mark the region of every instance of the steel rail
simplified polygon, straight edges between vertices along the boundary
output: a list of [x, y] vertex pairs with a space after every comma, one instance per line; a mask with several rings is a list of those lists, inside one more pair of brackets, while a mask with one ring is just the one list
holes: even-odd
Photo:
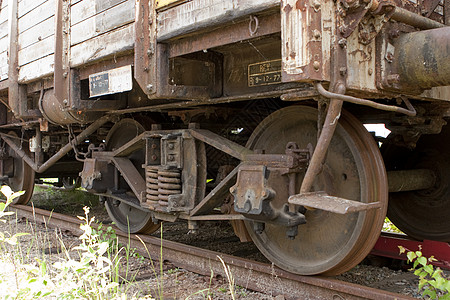
[[[135, 248], [142, 254], [154, 260], [161, 261], [167, 260], [177, 266], [193, 272], [208, 276], [212, 274], [219, 274], [225, 277], [224, 267], [219, 258], [220, 256], [231, 272], [237, 285], [273, 296], [284, 295], [285, 299], [399, 299], [414, 299], [409, 296], [388, 292], [341, 281], [331, 278], [316, 276], [301, 276], [284, 271], [274, 266], [195, 247], [146, 235], [129, 235], [118, 230], [117, 234], [122, 243], [130, 243], [131, 247]], [[79, 226], [83, 221], [73, 217], [23, 205], [14, 205], [10, 207], [16, 211], [19, 216], [27, 218], [35, 222], [44, 222], [48, 225], [68, 230], [75, 234], [82, 234]], [[162, 251], [163, 257], [159, 257]]]

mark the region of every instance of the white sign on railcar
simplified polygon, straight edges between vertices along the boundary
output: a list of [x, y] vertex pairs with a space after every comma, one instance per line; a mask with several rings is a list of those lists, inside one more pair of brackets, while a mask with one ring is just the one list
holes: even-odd
[[89, 86], [90, 98], [95, 97], [103, 95], [113, 94], [132, 90], [132, 72], [131, 65], [127, 65], [122, 67], [110, 70], [89, 75]]

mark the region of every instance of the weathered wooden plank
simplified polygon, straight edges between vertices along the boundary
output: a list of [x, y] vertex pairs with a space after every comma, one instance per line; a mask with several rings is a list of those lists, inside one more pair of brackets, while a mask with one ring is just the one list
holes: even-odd
[[18, 3], [18, 14], [19, 18], [28, 13], [42, 4], [48, 0], [23, 0]]
[[71, 24], [72, 26], [84, 20], [102, 12], [111, 8], [123, 2], [128, 0], [86, 0], [79, 2], [71, 7]]
[[46, 77], [52, 75], [53, 71], [54, 59], [54, 55], [52, 54], [50, 55], [30, 63], [21, 67], [19, 71], [19, 83], [24, 84], [35, 80], [39, 78]]
[[134, 21], [135, 13], [135, 5], [134, 1], [129, 0], [122, 3], [89, 18], [77, 24], [72, 26], [71, 33], [71, 45], [74, 45], [114, 29], [130, 23]]
[[[9, 16], [8, 1], [3, 0], [5, 1], [1, 1], [0, 18], [0, 56], [4, 55], [8, 56], [6, 52], [9, 46], [9, 39], [8, 35], [9, 33], [8, 20]], [[3, 60], [0, 64], [0, 80], [6, 79], [7, 78], [8, 68], [8, 62]], [[5, 76], [4, 72], [6, 72]]]
[[156, 8], [156, 9], [167, 8], [175, 6], [181, 4], [181, 3], [189, 1], [190, 0], [155, 0]]
[[7, 51], [9, 46], [9, 38], [7, 34], [6, 36], [5, 36], [1, 38], [0, 39], [0, 53]]
[[48, 0], [25, 15], [19, 18], [18, 28], [19, 34], [23, 32], [49, 18], [55, 14], [55, 0]]
[[23, 49], [19, 50], [18, 57], [18, 62], [20, 67], [34, 61], [53, 53], [55, 45], [55, 40], [54, 35], [29, 46]]
[[74, 46], [71, 49], [71, 67], [76, 67], [89, 62], [97, 60], [101, 58], [122, 52], [128, 51], [134, 49], [134, 24], [130, 24], [115, 30], [104, 34]]
[[[7, 6], [3, 7], [2, 5], [2, 7], [0, 11], [0, 22], [3, 22], [8, 20], [8, 11]], [[3, 5], [3, 2], [7, 2], [8, 1], [3, 1], [2, 4]]]
[[74, 5], [79, 2], [83, 0], [71, 0], [71, 5]]
[[186, 34], [200, 29], [217, 25], [256, 12], [279, 6], [281, 0], [262, 0], [258, 1], [246, 0], [227, 0], [223, 1], [209, 0], [193, 0], [162, 12], [158, 13], [158, 41], [166, 40], [174, 37], [178, 35]]
[[19, 50], [27, 47], [33, 44], [43, 40], [55, 34], [55, 17], [53, 16], [46, 20], [36, 25], [21, 33], [18, 40], [19, 44]]
[[4, 80], [4, 79], [8, 78], [8, 56], [6, 51], [0, 53], [0, 80]]
[[0, 24], [0, 38], [2, 38], [6, 36], [8, 36], [9, 31], [8, 22], [9, 21], [5, 21]]

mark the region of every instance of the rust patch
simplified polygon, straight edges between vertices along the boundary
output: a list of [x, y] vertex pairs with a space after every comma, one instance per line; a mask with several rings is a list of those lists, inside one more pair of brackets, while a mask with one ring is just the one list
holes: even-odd
[[292, 11], [292, 7], [288, 4], [287, 4], [284, 9], [285, 13], [288, 14]]
[[306, 0], [298, 0], [296, 3], [296, 9], [298, 9], [304, 11], [306, 10]]
[[372, 60], [371, 59], [371, 57], [370, 53], [367, 53], [367, 52], [360, 49], [359, 49], [349, 52], [349, 55], [354, 56], [356, 56], [359, 52], [360, 54], [363, 59], [363, 60], [359, 62], [368, 61]]

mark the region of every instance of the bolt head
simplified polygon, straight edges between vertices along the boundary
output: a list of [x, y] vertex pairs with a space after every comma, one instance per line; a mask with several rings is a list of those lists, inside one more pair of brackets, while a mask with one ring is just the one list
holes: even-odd
[[346, 46], [347, 42], [348, 41], [344, 38], [343, 38], [339, 40], [338, 43], [341, 48], [344, 48]]
[[318, 1], [314, 1], [313, 4], [314, 9], [316, 10], [320, 9], [321, 5], [322, 4]]
[[319, 70], [320, 66], [320, 62], [318, 61], [314, 61], [313, 64], [313, 66], [315, 70]]
[[320, 39], [321, 35], [320, 31], [316, 29], [313, 31], [313, 35], [315, 39]]

